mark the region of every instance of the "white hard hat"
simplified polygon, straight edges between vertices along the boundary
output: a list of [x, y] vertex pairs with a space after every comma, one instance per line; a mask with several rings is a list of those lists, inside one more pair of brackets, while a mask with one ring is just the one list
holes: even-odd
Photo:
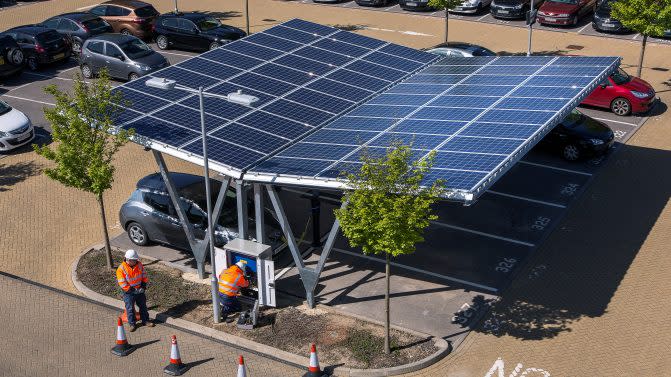
[[236, 264], [240, 269], [244, 271], [247, 267], [247, 265], [246, 267], [247, 261], [243, 260], [239, 260]]
[[125, 253], [125, 259], [132, 260], [139, 260], [139, 257], [137, 253], [134, 249], [128, 249]]

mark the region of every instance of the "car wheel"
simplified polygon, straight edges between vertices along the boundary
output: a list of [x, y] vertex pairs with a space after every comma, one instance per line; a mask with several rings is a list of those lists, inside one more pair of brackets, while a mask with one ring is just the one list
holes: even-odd
[[157, 44], [157, 45], [161, 50], [165, 50], [169, 48], [169, 42], [167, 36], [163, 35], [159, 35], [156, 40]]
[[136, 222], [131, 222], [127, 228], [127, 233], [129, 237], [133, 243], [140, 246], [144, 246], [149, 243], [149, 239], [146, 231], [142, 225]]
[[81, 70], [83, 77], [87, 79], [91, 79], [93, 77], [93, 73], [91, 68], [88, 64], [85, 64], [81, 65]]
[[631, 104], [627, 99], [619, 97], [613, 100], [610, 107], [612, 112], [616, 114], [616, 115], [623, 116], [629, 115], [631, 112]]
[[130, 73], [128, 77], [129, 81], [133, 81], [139, 78], [139, 75], [137, 73], [133, 72], [131, 73]]
[[213, 50], [221, 46], [218, 42], [212, 42], [209, 46], [209, 50]]
[[39, 65], [37, 60], [36, 57], [29, 57], [27, 60], [27, 64], [28, 68], [32, 71], [35, 71], [39, 69]]
[[81, 41], [75, 40], [73, 40], [72, 45], [72, 51], [77, 54], [79, 54], [81, 51], [82, 45]]
[[566, 144], [562, 150], [562, 156], [565, 160], [570, 161], [576, 161], [580, 158], [581, 154], [580, 150], [577, 145], [573, 144]]
[[24, 59], [25, 57], [22, 50], [19, 48], [12, 48], [7, 51], [6, 58], [6, 60], [11, 64], [15, 66], [19, 66], [19, 65], [23, 64]]
[[122, 29], [120, 32], [121, 34], [126, 35], [132, 35], [131, 32], [127, 29]]

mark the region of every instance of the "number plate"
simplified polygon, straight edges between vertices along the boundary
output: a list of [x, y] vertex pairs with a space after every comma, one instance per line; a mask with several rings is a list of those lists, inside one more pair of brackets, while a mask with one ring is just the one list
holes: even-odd
[[56, 60], [64, 58], [65, 54], [63, 53], [58, 54], [54, 55], [54, 60]]
[[417, 6], [417, 3], [413, 2], [409, 2], [405, 4], [408, 6], [413, 7]]
[[544, 20], [547, 21], [551, 22], [555, 22], [558, 20], [555, 18], [549, 17], [545, 17]]
[[30, 137], [30, 133], [27, 134], [22, 136], [16, 139], [20, 142], [25, 140], [29, 138]]
[[511, 13], [507, 10], [501, 10], [499, 11], [498, 12], [498, 13], [503, 14], [507, 14]]

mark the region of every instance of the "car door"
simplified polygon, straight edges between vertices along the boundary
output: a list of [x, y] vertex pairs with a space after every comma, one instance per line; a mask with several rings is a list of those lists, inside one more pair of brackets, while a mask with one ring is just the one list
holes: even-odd
[[14, 37], [17, 43], [21, 48], [26, 56], [27, 57], [36, 55], [36, 50], [35, 43], [36, 43], [32, 36], [26, 34], [21, 32], [16, 32]]
[[61, 34], [65, 36], [71, 41], [72, 41], [74, 35], [76, 35], [76, 32], [79, 31], [79, 26], [70, 20], [68, 19], [62, 18], [59, 23], [57, 29], [57, 31]]
[[210, 45], [201, 35], [199, 31], [195, 24], [191, 21], [186, 19], [180, 19], [178, 24], [179, 26], [180, 32], [183, 36], [184, 45], [185, 47], [201, 49]]
[[116, 6], [112, 5], [108, 5], [106, 11], [106, 19], [112, 26], [115, 32], [120, 32], [122, 26], [122, 22], [121, 17], [123, 14], [123, 8]]
[[127, 72], [127, 65], [125, 56], [119, 48], [114, 44], [106, 41], [105, 46], [105, 65], [109, 72], [110, 76], [118, 78], [126, 79], [127, 77], [126, 70]]
[[104, 66], [104, 62], [106, 58], [104, 54], [104, 42], [96, 40], [89, 40], [85, 48], [83, 53], [84, 57], [83, 61], [90, 66], [93, 72], [96, 73]]
[[179, 35], [178, 20], [177, 18], [165, 18], [160, 21], [161, 23], [160, 28], [162, 29], [162, 33], [166, 35], [169, 41], [173, 46], [178, 47], [182, 46], [181, 36]]
[[153, 240], [170, 244], [174, 237], [173, 233], [179, 233], [181, 229], [180, 224], [174, 213], [169, 196], [158, 193], [148, 192], [143, 192], [143, 201], [152, 209], [139, 212], [142, 217], [141, 222], [145, 229]]
[[609, 107], [611, 102], [615, 97], [615, 89], [612, 82], [611, 83], [610, 78], [605, 78], [594, 90], [582, 103], [584, 104], [603, 107]]
[[60, 23], [61, 18], [57, 17], [53, 17], [55, 18], [48, 19], [41, 23], [47, 27], [58, 30], [60, 32], [58, 29], [59, 21]]
[[108, 19], [107, 14], [107, 10], [108, 6], [106, 5], [99, 5], [89, 10], [89, 12], [97, 16], [102, 18], [112, 25], [114, 27], [112, 24], [111, 20]]

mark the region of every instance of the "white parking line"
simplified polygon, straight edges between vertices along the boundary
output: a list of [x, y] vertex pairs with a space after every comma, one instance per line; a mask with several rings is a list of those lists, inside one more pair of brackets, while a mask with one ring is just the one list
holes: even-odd
[[480, 21], [487, 17], [488, 16], [490, 15], [488, 14], [486, 14], [482, 16], [477, 19], [476, 20], [476, 21]]
[[638, 127], [638, 124], [620, 121], [602, 118], [592, 117], [593, 119], [600, 120], [606, 122], [610, 122], [628, 125], [634, 127]]
[[515, 195], [500, 192], [492, 190], [488, 190], [485, 192], [498, 195], [517, 199], [534, 203], [541, 204], [554, 207], [565, 209], [566, 207], [565, 205], [549, 202], [533, 199]]
[[10, 92], [14, 90], [17, 90], [26, 86], [33, 84], [33, 82], [29, 82], [27, 83], [26, 83], [17, 87], [11, 89], [7, 92]]
[[384, 9], [384, 11], [389, 11], [395, 8], [397, 6], [395, 5]]
[[462, 231], [487, 237], [504, 241], [518, 244], [531, 247], [534, 247], [535, 245], [531, 243], [510, 238], [506, 237], [499, 236], [492, 234], [461, 227], [440, 222], [436, 221], [431, 221], [432, 224], [444, 227]]
[[190, 55], [177, 53], [165, 51], [161, 51], [158, 53], [165, 54], [179, 56], [190, 58], [195, 56], [197, 55]]
[[592, 176], [592, 174], [586, 172], [575, 170], [562, 168], [544, 164], [536, 163], [531, 162], [523, 160], [520, 160], [519, 163], [535, 166], [561, 171], [577, 174], [588, 176]]
[[33, 75], [36, 76], [51, 79], [55, 79], [69, 81], [75, 81], [72, 79], [64, 78], [56, 76], [52, 76], [38, 73], [32, 72], [24, 72], [23, 74]]
[[[394, 262], [389, 262], [392, 266], [427, 275], [462, 284], [474, 287], [492, 292], [498, 292], [498, 288], [491, 287], [452, 277], [428, 271]], [[341, 253], [366, 259], [377, 262], [382, 264], [386, 262], [379, 258], [361, 254], [338, 248], [333, 248], [334, 251]]]
[[4, 97], [16, 99], [21, 100], [38, 103], [51, 106], [56, 106], [54, 105], [56, 104], [47, 102], [31, 99], [22, 97], [14, 96], [6, 94], [4, 94], [0, 96], [0, 97]]
[[589, 26], [592, 24], [589, 23], [587, 24], [578, 30], [577, 33], [579, 34], [583, 31]]
[[633, 36], [632, 39], [632, 40], [636, 40], [640, 35], [641, 34], [637, 34]]

